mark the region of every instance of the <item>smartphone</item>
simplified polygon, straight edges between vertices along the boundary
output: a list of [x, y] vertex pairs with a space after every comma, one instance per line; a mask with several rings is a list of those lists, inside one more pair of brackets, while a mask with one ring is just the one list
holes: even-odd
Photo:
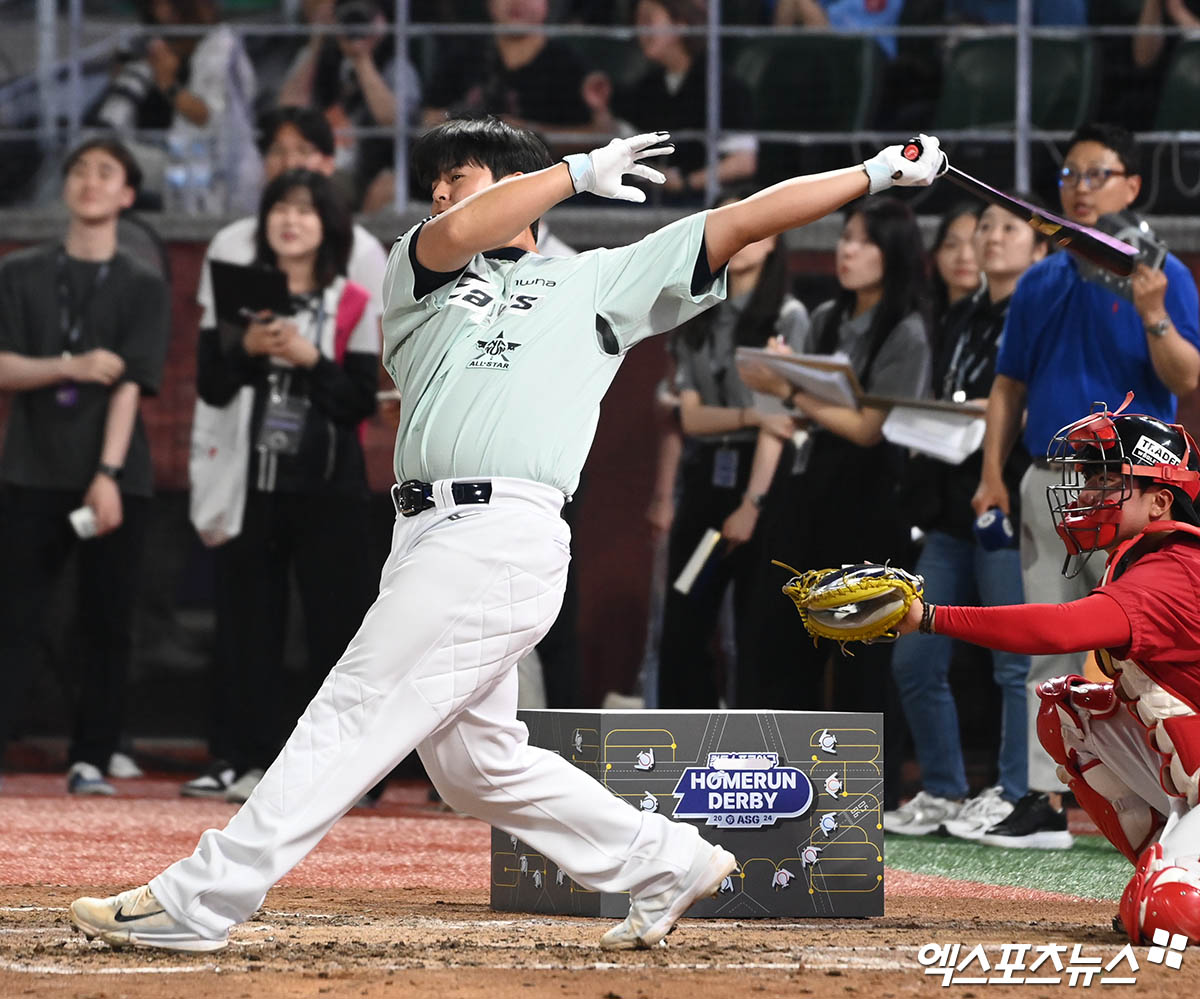
[[239, 317], [247, 322], [251, 322], [268, 323], [272, 322], [277, 318], [276, 314], [268, 310], [254, 310], [243, 306], [238, 313]]

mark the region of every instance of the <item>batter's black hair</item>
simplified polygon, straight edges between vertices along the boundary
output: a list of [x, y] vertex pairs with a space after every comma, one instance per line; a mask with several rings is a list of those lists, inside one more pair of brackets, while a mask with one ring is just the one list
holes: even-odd
[[[455, 167], [469, 164], [487, 168], [496, 180], [518, 173], [531, 173], [551, 166], [555, 162], [542, 138], [531, 130], [514, 127], [491, 115], [454, 117], [432, 128], [417, 138], [413, 144], [411, 155], [412, 172], [419, 189], [431, 191], [440, 176]], [[535, 241], [539, 232], [536, 219], [531, 227]]]
[[353, 239], [353, 225], [351, 213], [329, 178], [317, 172], [305, 169], [292, 169], [282, 173], [267, 185], [261, 198], [255, 237], [256, 249], [256, 263], [277, 268], [277, 258], [267, 239], [267, 217], [272, 207], [285, 199], [289, 192], [297, 188], [307, 189], [322, 226], [322, 236], [314, 264], [314, 277], [316, 285], [322, 289], [326, 288], [340, 275], [345, 275]]
[[1140, 154], [1133, 134], [1121, 126], [1097, 122], [1087, 122], [1080, 126], [1071, 137], [1066, 147], [1067, 151], [1079, 143], [1088, 141], [1095, 142], [1110, 149], [1118, 156], [1127, 175], [1140, 175]]

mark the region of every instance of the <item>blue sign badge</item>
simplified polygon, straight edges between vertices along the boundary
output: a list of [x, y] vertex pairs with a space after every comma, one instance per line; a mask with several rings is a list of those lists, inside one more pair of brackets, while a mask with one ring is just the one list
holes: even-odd
[[780, 818], [792, 818], [802, 815], [813, 803], [815, 796], [807, 775], [794, 767], [780, 766], [778, 753], [754, 752], [750, 753], [709, 753], [707, 767], [689, 767], [684, 771], [673, 793], [679, 800], [674, 812], [674, 818], [705, 818], [707, 825], [726, 827], [756, 827], [772, 825]]

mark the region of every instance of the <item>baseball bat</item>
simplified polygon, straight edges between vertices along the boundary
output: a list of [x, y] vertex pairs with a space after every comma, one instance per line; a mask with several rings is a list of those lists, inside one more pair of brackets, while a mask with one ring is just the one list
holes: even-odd
[[[963, 171], [948, 165], [944, 174], [951, 182], [988, 202], [1024, 219], [1029, 225], [1052, 241], [1100, 267], [1122, 277], [1131, 275], [1136, 266], [1138, 251], [1135, 247], [1093, 228], [1075, 223], [997, 190]], [[902, 153], [909, 160], [917, 160], [923, 150], [919, 139], [910, 139]]]

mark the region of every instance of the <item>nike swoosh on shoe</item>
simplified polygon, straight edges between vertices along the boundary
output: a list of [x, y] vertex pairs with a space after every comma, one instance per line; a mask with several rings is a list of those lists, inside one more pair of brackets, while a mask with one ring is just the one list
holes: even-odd
[[116, 922], [123, 923], [137, 921], [149, 918], [158, 915], [164, 914], [165, 910], [162, 909], [139, 915], [125, 915], [123, 912], [123, 907], [119, 907], [113, 917]]

